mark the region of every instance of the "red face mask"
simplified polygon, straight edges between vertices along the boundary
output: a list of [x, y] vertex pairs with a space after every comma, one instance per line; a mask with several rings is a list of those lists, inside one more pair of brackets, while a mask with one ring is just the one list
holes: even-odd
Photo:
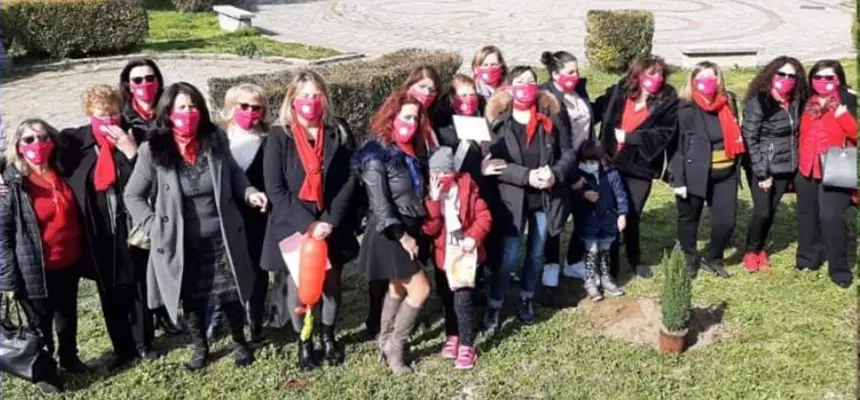
[[399, 118], [395, 118], [393, 123], [394, 135], [396, 140], [401, 143], [406, 144], [410, 143], [415, 135], [417, 130], [417, 125], [415, 122], [411, 122], [405, 121]]
[[650, 94], [655, 94], [659, 92], [662, 87], [664, 78], [660, 75], [654, 75], [642, 74], [639, 79], [640, 88], [646, 92]]
[[458, 95], [454, 96], [454, 104], [455, 110], [458, 115], [471, 116], [477, 115], [476, 114], [478, 106], [478, 98], [477, 94], [472, 94], [468, 95]]
[[321, 97], [301, 98], [296, 97], [293, 102], [293, 106], [297, 113], [305, 120], [312, 122], [319, 120], [323, 112], [323, 106]]
[[502, 67], [499, 65], [493, 65], [485, 67], [480, 67], [476, 68], [475, 72], [475, 76], [483, 82], [488, 85], [492, 87], [496, 87], [501, 81], [503, 77], [502, 74]]
[[409, 94], [421, 103], [425, 110], [431, 106], [434, 101], [436, 97], [436, 93], [426, 93], [420, 90], [414, 86], [409, 90]]
[[39, 165], [43, 164], [47, 162], [54, 148], [54, 143], [51, 141], [41, 142], [43, 141], [37, 141], [29, 144], [20, 144], [18, 150], [22, 156], [34, 164]]
[[707, 97], [713, 96], [718, 90], [718, 83], [716, 77], [703, 77], [694, 79], [694, 83], [696, 91]]
[[245, 111], [240, 107], [236, 107], [234, 110], [233, 121], [242, 129], [248, 131], [252, 130], [262, 118], [263, 114], [262, 110], [258, 111], [253, 110], [249, 106]]
[[562, 89], [566, 93], [572, 93], [575, 89], [578, 83], [580, 78], [578, 73], [572, 74], [567, 74], [559, 73], [557, 80], [558, 84]]
[[511, 93], [513, 97], [515, 108], [522, 109], [527, 109], [534, 105], [536, 101], [539, 89], [537, 83], [519, 83], [511, 86]]
[[796, 78], [786, 77], [781, 77], [777, 75], [774, 75], [772, 83], [773, 90], [780, 95], [783, 96], [790, 94], [794, 88], [796, 83]]
[[121, 122], [121, 116], [105, 117], [100, 117], [90, 116], [90, 122], [93, 134], [102, 135], [108, 135], [108, 130], [107, 132], [106, 127], [111, 126], [119, 126]]
[[147, 103], [151, 103], [155, 101], [159, 86], [159, 83], [155, 81], [151, 82], [145, 81], [139, 84], [136, 84], [132, 82], [129, 83], [131, 92], [135, 99], [141, 102]]
[[840, 87], [840, 83], [838, 79], [826, 80], [822, 78], [814, 77], [812, 83], [813, 88], [816, 93], [822, 96], [829, 96], [834, 92]]
[[192, 137], [196, 136], [200, 118], [199, 110], [195, 109], [191, 109], [186, 111], [175, 111], [171, 113], [170, 118], [173, 125], [173, 130], [176, 135], [182, 137]]

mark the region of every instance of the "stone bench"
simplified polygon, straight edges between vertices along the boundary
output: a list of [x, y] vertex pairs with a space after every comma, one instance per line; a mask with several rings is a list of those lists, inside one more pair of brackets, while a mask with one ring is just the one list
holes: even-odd
[[254, 13], [229, 5], [218, 5], [213, 6], [213, 10], [218, 14], [220, 28], [230, 32], [235, 32], [244, 28], [251, 28], [252, 26], [251, 20], [255, 17]]
[[687, 68], [693, 68], [698, 62], [705, 61], [711, 61], [717, 63], [724, 69], [729, 69], [735, 67], [753, 67], [758, 66], [758, 49], [751, 47], [745, 47], [716, 46], [712, 47], [691, 47], [682, 49], [682, 67]]

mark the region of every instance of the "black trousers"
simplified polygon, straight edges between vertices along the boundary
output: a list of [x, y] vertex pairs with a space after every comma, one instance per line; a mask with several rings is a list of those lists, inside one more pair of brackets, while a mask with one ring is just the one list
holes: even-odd
[[[626, 217], [626, 227], [622, 235], [624, 241], [625, 251], [629, 265], [633, 268], [641, 264], [640, 233], [641, 216], [652, 187], [652, 181], [625, 175], [623, 177], [628, 195], [629, 211]], [[611, 262], [610, 271], [613, 276], [617, 277], [619, 270], [619, 248], [618, 241], [614, 241], [611, 251]]]
[[373, 280], [368, 282], [369, 285], [368, 290], [369, 300], [368, 315], [365, 324], [367, 328], [368, 332], [378, 332], [380, 328], [382, 307], [389, 288], [389, 280]]
[[851, 204], [851, 192], [843, 189], [825, 187], [818, 181], [798, 174], [795, 180], [795, 185], [797, 196], [798, 244], [796, 263], [797, 268], [819, 269], [826, 258], [830, 275], [833, 280], [848, 282], [853, 281], [853, 275], [848, 263], [848, 231], [846, 223], [847, 211]]
[[[40, 333], [44, 339], [48, 352], [54, 355], [55, 349], [62, 365], [73, 361], [77, 356], [77, 308], [79, 276], [78, 267], [74, 265], [62, 270], [46, 271], [45, 276], [48, 298], [38, 299], [19, 298], [18, 301], [26, 316], [30, 328]], [[59, 345], [55, 346], [53, 334], [55, 328]]]
[[754, 208], [752, 217], [748, 227], [746, 249], [747, 252], [758, 252], [764, 250], [769, 232], [773, 224], [775, 214], [783, 196], [787, 192], [789, 185], [794, 180], [794, 174], [780, 175], [773, 176], [773, 181], [771, 189], [767, 192], [759, 187], [759, 181], [754, 174], [748, 173], [748, 179]]
[[253, 332], [260, 333], [264, 323], [263, 319], [266, 312], [265, 304], [268, 291], [269, 281], [269, 272], [256, 267], [253, 292], [249, 301], [247, 309], [248, 313], [249, 324]]
[[683, 251], [689, 257], [698, 257], [697, 242], [699, 225], [704, 207], [707, 203], [711, 212], [711, 230], [709, 251], [705, 257], [705, 261], [712, 261], [723, 260], [724, 252], [730, 241], [736, 221], [736, 215], [738, 180], [737, 172], [733, 169], [729, 171], [712, 173], [708, 181], [706, 197], [690, 195], [685, 199], [676, 196], [676, 203], [678, 215], [677, 237]]
[[443, 304], [446, 336], [458, 336], [460, 346], [474, 346], [475, 336], [475, 331], [473, 297], [473, 289], [459, 289], [456, 291], [451, 291], [445, 272], [436, 268], [435, 272], [436, 290], [441, 299]]
[[99, 294], [105, 325], [115, 353], [121, 356], [132, 357], [136, 356], [137, 352], [151, 347], [154, 334], [154, 328], [151, 314], [147, 307], [145, 282], [139, 282], [134, 284], [124, 285], [117, 285], [112, 287], [99, 289]]
[[575, 209], [573, 213], [574, 223], [574, 228], [568, 246], [566, 260], [568, 265], [579, 263], [584, 259], [585, 251], [584, 242], [581, 240], [580, 227], [584, 225], [586, 214], [584, 209], [580, 207], [579, 209]]
[[556, 235], [548, 237], [545, 246], [545, 264], [560, 264], [561, 235]]

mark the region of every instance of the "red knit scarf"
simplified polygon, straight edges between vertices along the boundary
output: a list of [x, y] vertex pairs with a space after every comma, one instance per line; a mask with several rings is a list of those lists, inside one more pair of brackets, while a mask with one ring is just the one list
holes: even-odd
[[316, 203], [318, 210], [324, 210], [323, 191], [323, 173], [322, 169], [323, 165], [324, 145], [325, 136], [324, 131], [324, 126], [319, 124], [319, 130], [314, 145], [312, 146], [308, 137], [307, 130], [298, 121], [294, 119], [291, 124], [298, 154], [306, 175], [305, 179], [298, 194], [298, 198], [304, 201]]
[[723, 140], [726, 156], [731, 159], [745, 152], [745, 147], [741, 137], [741, 132], [730, 105], [726, 96], [722, 94], [718, 94], [709, 102], [704, 96], [699, 93], [694, 93], [693, 99], [700, 108], [709, 113], [716, 113], [718, 117], [723, 135]]
[[114, 158], [114, 144], [109, 140], [105, 134], [93, 132], [93, 137], [98, 145], [98, 153], [93, 180], [94, 187], [97, 192], [103, 192], [109, 189], [116, 181], [117, 177], [116, 164]]

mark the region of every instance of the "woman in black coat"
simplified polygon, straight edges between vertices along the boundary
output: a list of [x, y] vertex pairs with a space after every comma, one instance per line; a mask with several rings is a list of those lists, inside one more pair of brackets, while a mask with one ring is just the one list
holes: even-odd
[[512, 69], [507, 78], [508, 91], [495, 93], [486, 107], [486, 119], [490, 122], [494, 136], [488, 152], [494, 157], [505, 160], [505, 167], [496, 180], [501, 200], [493, 211], [494, 228], [502, 238], [502, 258], [500, 268], [494, 275], [488, 302], [489, 307], [484, 319], [485, 327], [492, 332], [498, 332], [501, 311], [506, 295], [511, 273], [515, 271], [528, 224], [528, 246], [526, 260], [520, 275], [520, 303], [518, 311], [520, 320], [527, 324], [533, 323], [535, 318], [532, 302], [544, 262], [546, 238], [560, 233], [566, 221], [568, 210], [568, 192], [566, 188], [575, 167], [575, 155], [570, 146], [570, 139], [559, 120], [560, 106], [553, 96], [538, 89], [536, 73], [529, 67], [520, 66]]
[[798, 136], [801, 108], [809, 92], [803, 65], [792, 57], [781, 56], [768, 63], [750, 83], [744, 101], [742, 132], [747, 151], [746, 167], [754, 207], [753, 214], [748, 227], [744, 268], [751, 273], [770, 266], [765, 247], [766, 240], [782, 197], [787, 191], [796, 174], [798, 163]]
[[[341, 275], [343, 266], [358, 254], [358, 244], [347, 220], [356, 183], [350, 167], [354, 146], [352, 138], [345, 126], [333, 118], [328, 90], [321, 76], [310, 70], [298, 73], [290, 85], [280, 112], [280, 123], [271, 129], [265, 148], [264, 169], [266, 191], [271, 198], [273, 206], [266, 235], [262, 262], [264, 269], [275, 272], [287, 270], [277, 244], [296, 233], [305, 233], [318, 240], [326, 240], [329, 245], [329, 260], [332, 267], [326, 272], [322, 302], [322, 341], [325, 361], [333, 365], [343, 363], [343, 351], [337, 342], [335, 330], [341, 299]], [[288, 279], [288, 304], [295, 333], [301, 333], [304, 320], [296, 311], [299, 306], [298, 289], [293, 279]], [[310, 369], [318, 364], [314, 357], [313, 338], [298, 343], [298, 364], [303, 369]]]
[[[671, 161], [672, 185], [676, 198], [678, 213], [677, 238], [685, 254], [687, 269], [692, 276], [696, 275], [700, 267], [720, 277], [730, 277], [725, 268], [723, 254], [730, 241], [734, 229], [740, 172], [739, 168], [744, 148], [737, 120], [737, 112], [734, 96], [725, 90], [723, 76], [718, 65], [706, 61], [698, 64], [692, 69], [682, 93], [678, 114], [679, 132], [677, 151]], [[703, 259], [697, 248], [698, 229], [703, 209], [706, 204], [711, 208], [711, 230], [709, 251]]]
[[[121, 71], [119, 84], [122, 108], [123, 125], [131, 130], [136, 143], [141, 144], [146, 140], [146, 133], [155, 126], [155, 111], [157, 102], [163, 92], [164, 80], [161, 72], [154, 60], [143, 58], [131, 59]], [[156, 320], [155, 325], [169, 335], [178, 335], [184, 332], [173, 323], [165, 309], [161, 307], [151, 311]], [[148, 250], [132, 248], [133, 259], [143, 261], [143, 265], [138, 266], [141, 270], [145, 269], [145, 263], [148, 258]]]
[[68, 152], [63, 158], [63, 168], [70, 173], [69, 181], [83, 216], [82, 222], [86, 241], [92, 244], [87, 255], [93, 259], [93, 269], [83, 276], [95, 279], [98, 285], [105, 324], [115, 352], [106, 365], [110, 371], [125, 365], [139, 357], [149, 359], [158, 356], [151, 350], [152, 334], [151, 318], [146, 303], [144, 270], [138, 268], [146, 262], [134, 259], [142, 253], [133, 253], [126, 240], [131, 227], [122, 194], [136, 162], [137, 145], [131, 130], [121, 122], [121, 96], [117, 90], [107, 85], [98, 85], [84, 92], [84, 108], [91, 123], [81, 127], [64, 130], [62, 134], [69, 144]]
[[[670, 69], [661, 58], [649, 56], [635, 60], [630, 66], [625, 77], [595, 101], [594, 112], [602, 116], [600, 139], [604, 148], [611, 157], [614, 165], [621, 173], [628, 191], [631, 206], [627, 218], [627, 226], [623, 233], [628, 264], [644, 277], [652, 276], [651, 267], [641, 262], [640, 229], [641, 216], [650, 193], [653, 180], [663, 177], [666, 160], [673, 152], [673, 146], [676, 142], [678, 97], [675, 89], [665, 81]], [[617, 245], [613, 246], [613, 275], [618, 275], [618, 254]]]

